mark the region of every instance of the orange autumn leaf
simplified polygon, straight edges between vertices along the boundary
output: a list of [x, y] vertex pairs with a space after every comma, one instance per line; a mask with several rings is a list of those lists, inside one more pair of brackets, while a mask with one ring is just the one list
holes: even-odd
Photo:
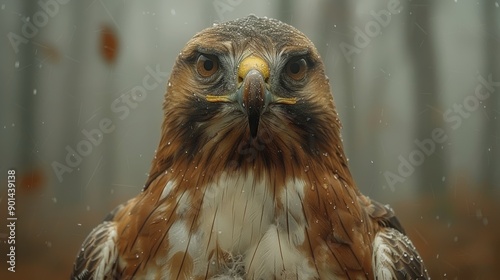
[[39, 168], [36, 168], [31, 170], [20, 175], [18, 179], [18, 185], [23, 191], [30, 192], [36, 191], [42, 189], [46, 181], [46, 176], [44, 173], [43, 169]]
[[45, 58], [47, 58], [50, 62], [55, 64], [59, 62], [62, 56], [60, 51], [56, 46], [49, 44], [45, 44], [41, 49], [43, 54]]
[[109, 64], [115, 63], [118, 52], [118, 38], [115, 31], [111, 27], [104, 25], [101, 30], [100, 37], [100, 43], [99, 48], [104, 60]]

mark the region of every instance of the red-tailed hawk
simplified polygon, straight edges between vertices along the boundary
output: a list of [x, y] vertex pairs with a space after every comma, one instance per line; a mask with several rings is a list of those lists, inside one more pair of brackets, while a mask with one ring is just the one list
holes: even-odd
[[298, 30], [277, 20], [250, 16], [205, 29], [193, 37], [178, 56], [169, 81], [164, 104], [164, 119], [160, 142], [144, 190], [136, 197], [114, 210], [104, 222], [93, 230], [84, 242], [74, 266], [73, 279], [420, 279], [429, 278], [423, 262], [389, 207], [371, 200], [359, 192], [349, 170], [340, 135], [340, 123], [322, 61], [311, 41]]

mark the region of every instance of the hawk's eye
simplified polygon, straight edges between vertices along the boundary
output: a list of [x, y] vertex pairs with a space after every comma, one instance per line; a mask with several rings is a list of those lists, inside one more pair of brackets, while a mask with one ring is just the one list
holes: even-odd
[[219, 65], [217, 57], [213, 55], [204, 54], [200, 54], [197, 60], [196, 67], [198, 74], [205, 78], [207, 78], [211, 76], [217, 72], [219, 68]]
[[293, 59], [288, 62], [285, 67], [286, 74], [291, 78], [294, 80], [298, 81], [304, 78], [306, 74], [307, 70], [307, 63], [305, 59], [304, 58], [301, 58], [297, 59]]

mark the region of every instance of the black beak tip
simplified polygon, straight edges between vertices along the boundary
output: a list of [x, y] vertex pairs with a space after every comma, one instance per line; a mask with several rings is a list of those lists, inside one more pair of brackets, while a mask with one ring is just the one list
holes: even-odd
[[260, 116], [257, 114], [251, 114], [248, 116], [250, 132], [252, 138], [255, 139], [257, 136], [258, 131], [259, 121]]

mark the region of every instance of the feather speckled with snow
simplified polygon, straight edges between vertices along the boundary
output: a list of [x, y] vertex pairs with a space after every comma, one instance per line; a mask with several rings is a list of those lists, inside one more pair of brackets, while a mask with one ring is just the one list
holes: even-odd
[[277, 20], [250, 16], [216, 25], [200, 32], [189, 41], [178, 57], [172, 71], [164, 101], [164, 119], [160, 141], [145, 188], [141, 193], [118, 208], [86, 238], [74, 266], [72, 279], [427, 279], [428, 275], [422, 260], [390, 208], [372, 200], [360, 193], [349, 170], [340, 135], [340, 123], [322, 61], [312, 42], [298, 30]]

